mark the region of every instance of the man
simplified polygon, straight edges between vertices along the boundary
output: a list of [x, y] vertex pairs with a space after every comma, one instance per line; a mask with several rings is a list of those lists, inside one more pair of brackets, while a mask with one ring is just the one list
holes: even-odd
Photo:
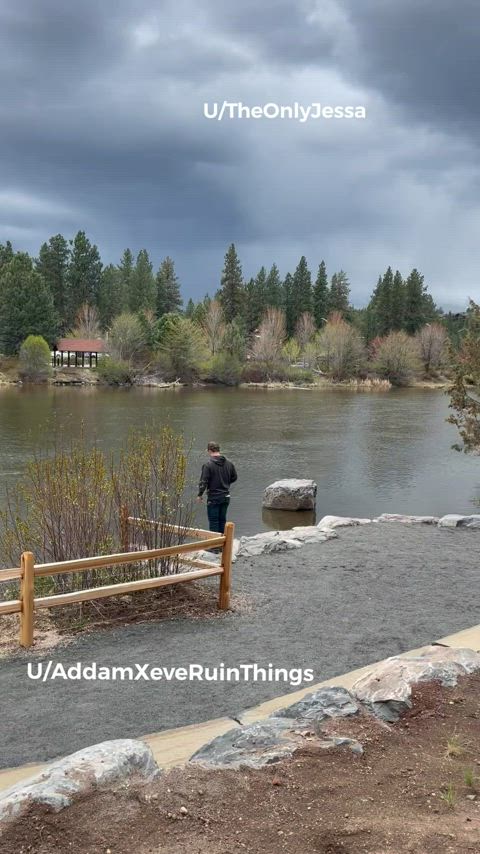
[[202, 466], [197, 501], [203, 501], [203, 493], [207, 491], [207, 512], [210, 530], [224, 534], [226, 519], [230, 498], [230, 485], [237, 480], [237, 473], [232, 462], [220, 453], [220, 445], [215, 442], [209, 442], [207, 448], [210, 460]]

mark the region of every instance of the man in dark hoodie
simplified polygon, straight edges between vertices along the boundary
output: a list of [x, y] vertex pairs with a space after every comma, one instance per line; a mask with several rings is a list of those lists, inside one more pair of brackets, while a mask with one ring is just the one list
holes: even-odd
[[230, 485], [237, 480], [237, 473], [232, 462], [220, 453], [220, 445], [214, 442], [209, 442], [207, 448], [210, 460], [202, 466], [197, 500], [202, 502], [204, 492], [207, 491], [207, 512], [210, 530], [223, 533], [230, 499]]

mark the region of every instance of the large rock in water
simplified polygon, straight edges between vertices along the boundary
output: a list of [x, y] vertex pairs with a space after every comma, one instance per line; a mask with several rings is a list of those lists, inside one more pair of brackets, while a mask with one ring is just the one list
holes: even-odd
[[305, 479], [287, 479], [274, 482], [265, 489], [263, 500], [263, 507], [271, 509], [290, 510], [311, 510], [315, 508], [316, 501], [317, 485], [313, 480]]

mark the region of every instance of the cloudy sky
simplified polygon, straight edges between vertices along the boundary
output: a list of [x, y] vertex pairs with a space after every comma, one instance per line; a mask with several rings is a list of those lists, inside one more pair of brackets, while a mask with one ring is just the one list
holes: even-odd
[[[104, 262], [117, 262], [125, 246], [148, 249], [156, 266], [167, 253], [174, 257], [186, 297], [215, 292], [227, 244], [236, 242], [246, 277], [275, 261], [283, 274], [294, 269], [300, 255], [305, 253], [313, 270], [324, 257], [330, 273], [343, 267], [351, 277], [353, 304], [363, 305], [378, 277], [388, 264], [406, 273], [415, 265], [422, 271], [436, 300], [446, 308], [462, 308], [468, 296], [479, 299], [480, 244], [479, 71], [480, 6], [473, 0], [222, 0], [0, 0], [0, 161], [3, 172], [0, 188], [0, 239], [36, 254], [40, 244], [55, 232], [70, 237], [81, 227], [100, 248]], [[227, 100], [252, 106], [272, 102], [280, 104], [365, 105], [366, 120], [323, 119], [304, 122], [276, 119], [211, 121], [203, 116], [203, 105]]]

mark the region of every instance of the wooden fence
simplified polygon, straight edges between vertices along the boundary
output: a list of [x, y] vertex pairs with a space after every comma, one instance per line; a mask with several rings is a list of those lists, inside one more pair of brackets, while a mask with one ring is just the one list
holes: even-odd
[[[223, 610], [228, 609], [230, 601], [232, 554], [234, 534], [234, 523], [227, 521], [224, 535], [200, 529], [183, 528], [168, 526], [170, 531], [180, 533], [196, 540], [175, 546], [128, 552], [128, 532], [131, 524], [161, 526], [161, 522], [134, 519], [125, 514], [122, 527], [122, 553], [98, 556], [53, 563], [36, 564], [32, 552], [23, 552], [20, 568], [0, 570], [0, 582], [20, 580], [20, 599], [0, 602], [0, 615], [20, 613], [20, 644], [25, 647], [32, 646], [34, 639], [34, 614], [36, 610], [131, 593], [137, 591], [197, 580], [213, 576], [220, 576], [218, 607]], [[192, 568], [186, 572], [124, 582], [57, 595], [36, 597], [34, 591], [35, 578], [83, 571], [164, 558], [173, 557]], [[189, 553], [211, 548], [221, 548], [221, 560], [219, 564], [183, 557]]]

